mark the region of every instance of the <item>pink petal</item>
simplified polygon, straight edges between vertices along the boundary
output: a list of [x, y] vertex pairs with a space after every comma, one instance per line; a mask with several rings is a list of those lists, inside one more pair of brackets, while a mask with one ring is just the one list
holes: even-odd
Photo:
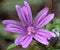
[[20, 25], [8, 24], [7, 27], [16, 28], [22, 30], [26, 29], [21, 25]]
[[8, 31], [16, 33], [25, 33], [25, 29], [20, 26], [11, 24], [9, 24], [5, 27], [7, 28], [3, 28], [7, 31]]
[[16, 10], [20, 19], [23, 24], [27, 25], [27, 21], [25, 17], [24, 13], [22, 9], [19, 5], [16, 5]]
[[20, 39], [24, 36], [26, 35], [24, 34], [19, 34], [21, 35], [17, 36], [14, 42], [14, 44], [17, 45], [15, 46], [20, 45], [19, 42]]
[[23, 34], [25, 35], [21, 35], [17, 37], [15, 41], [15, 45], [22, 45], [23, 48], [29, 47], [27, 46], [31, 43], [32, 39], [32, 36], [30, 35]]
[[42, 20], [42, 21], [35, 27], [40, 28], [44, 26], [50, 22], [54, 17], [54, 14], [50, 14]]
[[12, 20], [3, 20], [2, 23], [6, 25], [11, 24], [20, 25], [20, 23], [16, 21]]
[[26, 1], [24, 1], [24, 5], [26, 8], [29, 16], [27, 17], [30, 19], [27, 19], [31, 22], [29, 23], [32, 24], [32, 14], [31, 9], [29, 5]]
[[28, 23], [28, 25], [32, 26], [30, 25], [32, 25], [29, 14], [28, 15], [27, 7], [23, 6], [23, 11], [25, 16]]
[[49, 9], [47, 8], [49, 7], [46, 7], [40, 11], [37, 15], [34, 20], [34, 26], [38, 25], [41, 20], [43, 20], [43, 18], [45, 18], [47, 14]]
[[21, 43], [23, 48], [27, 48], [31, 42], [32, 40], [32, 36], [28, 35], [25, 39], [26, 40], [21, 41], [23, 42]]
[[45, 37], [43, 36], [41, 36], [36, 33], [34, 36], [35, 39], [39, 42], [45, 45], [48, 45], [49, 43]]
[[37, 31], [37, 34], [41, 35], [46, 37], [47, 39], [52, 37], [53, 36], [53, 32], [51, 32], [48, 30], [41, 29]]

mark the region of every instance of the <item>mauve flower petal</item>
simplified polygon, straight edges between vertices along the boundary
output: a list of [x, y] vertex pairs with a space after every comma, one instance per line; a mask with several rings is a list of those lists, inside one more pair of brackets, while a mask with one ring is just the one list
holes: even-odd
[[26, 40], [21, 41], [23, 42], [21, 43], [23, 48], [27, 48], [31, 42], [32, 40], [32, 35], [28, 35], [25, 39]]
[[[7, 28], [4, 28], [4, 30], [16, 33], [24, 33], [25, 32], [24, 28], [18, 26], [16, 25], [10, 24], [5, 27]], [[18, 29], [18, 27], [19, 27], [19, 28]]]
[[28, 15], [27, 7], [23, 6], [23, 8], [22, 8], [25, 16], [28, 23], [28, 26], [31, 26], [32, 25], [29, 14]]
[[35, 39], [39, 42], [45, 45], [49, 45], [49, 43], [46, 38], [46, 37], [38, 35], [39, 34], [35, 34], [34, 36], [34, 40]]
[[26, 29], [21, 25], [17, 25], [13, 24], [9, 24], [5, 27], [14, 28], [16, 28], [24, 31]]
[[44, 26], [50, 22], [54, 17], [54, 13], [50, 14], [47, 15], [49, 16], [47, 16], [35, 27], [40, 28]]
[[24, 34], [19, 34], [21, 35], [17, 36], [14, 42], [14, 44], [17, 45], [15, 46], [20, 45], [19, 40], [24, 36], [26, 35]]
[[38, 25], [40, 21], [44, 19], [46, 16], [48, 12], [49, 8], [47, 7], [46, 7], [40, 11], [37, 15], [34, 20], [34, 26]]
[[39, 29], [38, 31], [45, 33], [51, 36], [52, 36], [53, 32], [50, 31], [45, 29]]
[[37, 34], [41, 35], [46, 37], [47, 39], [52, 37], [53, 36], [53, 32], [51, 32], [48, 30], [43, 29], [39, 29], [37, 32]]
[[2, 23], [6, 25], [11, 24], [20, 25], [20, 23], [16, 21], [12, 20], [3, 20]]
[[24, 5], [27, 9], [28, 14], [29, 16], [28, 17], [31, 25], [32, 23], [32, 14], [30, 6], [26, 1], [24, 1]]
[[18, 36], [15, 41], [15, 45], [22, 45], [23, 49], [24, 48], [28, 47], [32, 40], [32, 36], [31, 35], [23, 34], [19, 36]]
[[27, 25], [27, 21], [23, 11], [21, 7], [18, 5], [16, 5], [16, 10], [21, 21], [24, 25]]

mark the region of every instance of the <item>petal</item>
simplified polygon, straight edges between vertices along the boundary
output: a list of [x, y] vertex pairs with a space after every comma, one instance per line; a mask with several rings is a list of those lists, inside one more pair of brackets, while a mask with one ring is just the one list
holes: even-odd
[[28, 35], [22, 43], [22, 47], [25, 48], [27, 48], [31, 42], [32, 40], [32, 36]]
[[23, 8], [22, 8], [27, 21], [27, 24], [31, 26], [32, 25], [29, 14], [28, 15], [27, 7], [23, 6]]
[[19, 17], [22, 23], [27, 26], [32, 25], [32, 13], [29, 5], [25, 0], [24, 2], [24, 6], [22, 8], [18, 5], [16, 5], [16, 9]]
[[24, 34], [19, 34], [21, 35], [17, 36], [14, 42], [14, 43], [16, 46], [19, 45], [19, 40], [24, 36], [26, 35]]
[[25, 29], [20, 26], [12, 24], [10, 24], [5, 27], [7, 28], [3, 28], [7, 31], [8, 31], [16, 33], [24, 33], [25, 31]]
[[12, 20], [3, 20], [2, 23], [6, 25], [9, 25], [10, 24], [18, 26], [24, 28], [24, 25], [22, 23]]
[[54, 14], [52, 14], [54, 13], [50, 14], [41, 21], [41, 22], [35, 27], [40, 28], [47, 24], [54, 18]]
[[27, 46], [31, 43], [32, 39], [32, 36], [31, 35], [23, 34], [25, 35], [20, 35], [20, 36], [16, 38], [15, 43], [15, 45], [22, 45], [23, 48], [29, 47]]
[[50, 30], [47, 30], [41, 29], [37, 31], [37, 34], [39, 34], [46, 37], [47, 39], [52, 37], [54, 33], [49, 31]]
[[20, 25], [20, 23], [16, 21], [12, 20], [3, 20], [2, 23], [6, 25], [11, 24]]
[[23, 11], [21, 7], [18, 5], [16, 5], [16, 10], [21, 21], [24, 25], [27, 25], [27, 21]]
[[38, 25], [38, 24], [42, 19], [46, 17], [47, 14], [49, 9], [47, 8], [49, 7], [46, 7], [40, 11], [37, 15], [34, 20], [34, 26]]
[[41, 36], [36, 33], [34, 36], [35, 39], [39, 42], [45, 45], [48, 45], [49, 43], [45, 37], [43, 36]]
[[28, 14], [28, 19], [31, 25], [32, 23], [32, 14], [31, 9], [29, 5], [26, 1], [24, 1], [24, 5], [26, 8], [26, 10]]
[[25, 29], [22, 25], [18, 25], [12, 24], [8, 24], [7, 27], [10, 28], [15, 28], [23, 30]]

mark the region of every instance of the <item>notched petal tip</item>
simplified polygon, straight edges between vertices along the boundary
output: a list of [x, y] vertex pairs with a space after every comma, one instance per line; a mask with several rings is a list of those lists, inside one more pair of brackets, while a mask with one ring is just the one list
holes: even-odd
[[49, 9], [50, 8], [46, 7], [43, 9], [48, 11]]
[[7, 20], [3, 20], [2, 23], [3, 24], [7, 24]]
[[48, 13], [49, 9], [48, 7], [45, 7], [43, 10]]
[[22, 45], [23, 48], [27, 48], [27, 46]]
[[3, 20], [2, 23], [5, 24], [5, 20]]
[[15, 5], [16, 9], [21, 7], [19, 6], [21, 5], [16, 5], [16, 7]]
[[46, 38], [45, 42], [42, 41], [41, 43], [47, 46], [49, 45], [49, 43]]
[[23, 2], [24, 6], [29, 6], [29, 3], [25, 1], [24, 0], [24, 4]]
[[17, 46], [19, 45], [17, 42], [13, 43]]
[[50, 8], [46, 7], [44, 8], [48, 9]]
[[55, 15], [56, 14], [53, 13], [49, 14], [51, 17], [53, 19]]
[[54, 17], [55, 14], [54, 13], [50, 14]]
[[48, 46], [49, 44], [49, 42], [48, 42], [44, 45]]
[[24, 3], [24, 4], [28, 4], [25, 0]]
[[49, 42], [47, 40], [47, 38], [45, 42], [42, 41], [41, 43], [44, 45], [48, 46], [49, 44]]

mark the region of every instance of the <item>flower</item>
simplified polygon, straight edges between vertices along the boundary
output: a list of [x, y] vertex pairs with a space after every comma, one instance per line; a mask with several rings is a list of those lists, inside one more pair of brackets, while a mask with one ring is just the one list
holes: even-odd
[[46, 7], [39, 12], [35, 18], [33, 22], [32, 23], [33, 18], [32, 20], [32, 13], [29, 5], [25, 0], [24, 3], [23, 7], [21, 7], [18, 5], [16, 5], [16, 10], [20, 20], [21, 20], [21, 23], [13, 20], [5, 20], [1, 22], [7, 26], [4, 28], [4, 29], [8, 31], [17, 33], [20, 35], [15, 39], [14, 43], [17, 47], [17, 45], [22, 45], [23, 49], [24, 48], [28, 47], [31, 42], [33, 38], [39, 42], [45, 45], [48, 45], [49, 44], [48, 39], [49, 38], [51, 38], [53, 33], [54, 32], [51, 32], [42, 28], [43, 27], [51, 21], [54, 17], [54, 13], [50, 14], [47, 14], [49, 9], [47, 8], [49, 7]]

